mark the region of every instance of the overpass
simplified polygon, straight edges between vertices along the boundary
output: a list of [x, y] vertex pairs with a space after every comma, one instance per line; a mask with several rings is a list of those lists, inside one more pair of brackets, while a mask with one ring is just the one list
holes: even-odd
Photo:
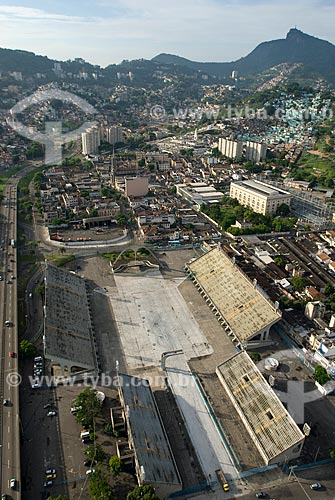
[[[0, 411], [1, 421], [0, 430], [1, 492], [9, 495], [13, 500], [21, 500], [20, 438], [19, 415], [18, 355], [18, 326], [17, 303], [17, 252], [16, 248], [17, 232], [16, 216], [17, 212], [17, 189], [18, 179], [11, 178], [4, 186], [3, 195], [4, 199], [0, 207], [1, 220], [0, 231], [1, 248], [0, 252], [1, 262], [0, 273], [3, 279], [0, 283], [0, 323], [1, 331], [0, 354], [0, 390], [1, 402]], [[11, 488], [10, 483], [11, 479], [15, 479], [15, 488]], [[11, 357], [10, 353], [14, 353]]]

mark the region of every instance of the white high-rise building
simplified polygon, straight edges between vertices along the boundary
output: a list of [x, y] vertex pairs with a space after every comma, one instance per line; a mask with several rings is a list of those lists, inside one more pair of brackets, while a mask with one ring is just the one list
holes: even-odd
[[250, 161], [257, 162], [264, 160], [266, 156], [266, 145], [262, 143], [253, 142], [251, 141], [247, 141], [246, 146], [246, 159]]
[[225, 156], [232, 159], [240, 159], [242, 155], [243, 143], [243, 142], [238, 140], [236, 141], [231, 140], [223, 138], [220, 138], [218, 148], [221, 153]]
[[121, 142], [123, 142], [124, 138], [123, 137], [123, 132], [122, 127], [118, 126], [112, 126], [106, 128], [106, 138], [107, 142], [111, 144], [115, 144]]
[[100, 131], [98, 127], [94, 126], [86, 130], [86, 132], [82, 133], [82, 154], [87, 155], [91, 154], [96, 152], [101, 142], [100, 135]]

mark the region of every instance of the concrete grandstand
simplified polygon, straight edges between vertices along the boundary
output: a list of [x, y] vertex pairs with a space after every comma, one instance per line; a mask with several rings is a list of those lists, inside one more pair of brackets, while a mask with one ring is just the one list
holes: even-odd
[[265, 296], [256, 283], [252, 283], [249, 279], [220, 248], [216, 247], [197, 259], [185, 266], [186, 272], [215, 314], [222, 325], [235, 342], [245, 345], [251, 340], [263, 341], [268, 339], [271, 326], [280, 320], [281, 314], [277, 307]]
[[43, 341], [45, 358], [50, 360], [55, 365], [59, 365], [63, 373], [98, 372], [98, 366], [87, 292], [84, 279], [67, 271], [50, 265], [46, 262], [45, 281], [45, 295], [44, 330]]
[[243, 351], [238, 353], [217, 367], [216, 372], [222, 385], [237, 411], [246, 429], [251, 437], [266, 465], [287, 462], [295, 458], [299, 457], [304, 443], [304, 435], [287, 411], [277, 396], [268, 384], [247, 353]]
[[120, 400], [128, 434], [129, 447], [133, 449], [136, 473], [139, 485], [152, 484], [158, 496], [163, 498], [181, 489], [182, 485], [180, 477], [161, 418], [151, 389], [147, 380], [123, 374], [120, 374], [118, 383]]

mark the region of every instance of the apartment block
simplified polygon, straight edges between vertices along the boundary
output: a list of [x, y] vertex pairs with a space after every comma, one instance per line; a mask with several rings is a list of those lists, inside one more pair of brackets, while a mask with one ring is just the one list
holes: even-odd
[[218, 148], [221, 153], [225, 156], [232, 159], [240, 159], [242, 155], [243, 143], [242, 141], [235, 141], [223, 138], [220, 138]]
[[245, 181], [232, 182], [230, 186], [230, 197], [238, 200], [241, 205], [250, 207], [253, 211], [264, 215], [268, 213], [275, 213], [278, 207], [283, 203], [290, 206], [291, 198], [291, 194], [283, 190], [256, 180], [249, 180]]

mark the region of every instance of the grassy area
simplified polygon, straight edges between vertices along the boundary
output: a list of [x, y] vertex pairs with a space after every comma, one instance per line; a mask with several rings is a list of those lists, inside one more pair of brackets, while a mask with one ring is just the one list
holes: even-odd
[[328, 154], [327, 156], [320, 156], [304, 152], [295, 166], [291, 169], [291, 175], [298, 180], [305, 180], [313, 183], [321, 187], [331, 188], [334, 187], [335, 169], [335, 158]]
[[57, 267], [61, 267], [68, 263], [73, 261], [74, 259], [75, 261], [75, 255], [73, 254], [66, 255], [58, 254], [48, 254], [44, 256], [51, 264], [57, 266]]
[[334, 160], [329, 158], [328, 154], [327, 157], [311, 154], [305, 151], [300, 158], [297, 164], [300, 168], [302, 168], [307, 171], [312, 173], [316, 171], [325, 172], [329, 170], [330, 168], [334, 167]]

